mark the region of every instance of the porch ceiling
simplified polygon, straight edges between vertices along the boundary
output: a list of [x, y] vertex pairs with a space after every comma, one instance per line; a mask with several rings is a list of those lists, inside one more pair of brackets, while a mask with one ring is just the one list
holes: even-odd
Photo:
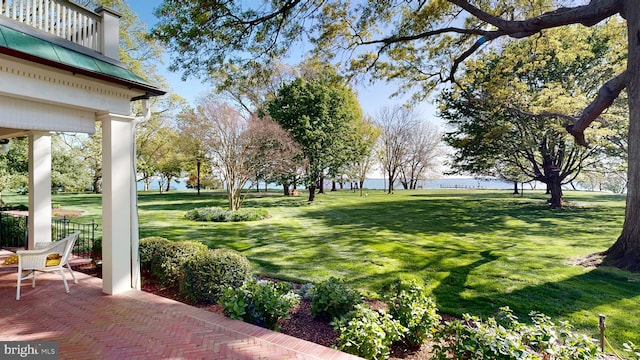
[[28, 135], [28, 131], [19, 129], [15, 129], [7, 128], [0, 127], [0, 139], [5, 139], [16, 138], [26, 136]]

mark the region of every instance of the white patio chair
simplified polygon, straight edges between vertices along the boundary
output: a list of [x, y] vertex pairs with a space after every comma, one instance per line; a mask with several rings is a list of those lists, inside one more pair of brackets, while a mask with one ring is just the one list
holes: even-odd
[[[35, 249], [31, 250], [18, 250], [16, 253], [19, 259], [18, 264], [18, 274], [16, 300], [20, 300], [21, 281], [32, 277], [32, 287], [35, 287], [35, 282], [36, 272], [59, 272], [63, 280], [66, 292], [69, 293], [69, 287], [64, 272], [65, 267], [69, 271], [75, 283], [78, 282], [69, 264], [69, 260], [76, 240], [80, 232], [76, 232], [61, 240], [53, 242], [41, 242], [35, 244]], [[60, 262], [56, 264], [49, 259], [49, 266], [47, 266], [48, 261], [47, 257], [54, 254], [60, 254]]]

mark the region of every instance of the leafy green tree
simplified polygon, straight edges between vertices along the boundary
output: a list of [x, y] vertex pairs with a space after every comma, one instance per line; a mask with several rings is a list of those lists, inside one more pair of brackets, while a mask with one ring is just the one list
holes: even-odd
[[1, 182], [0, 187], [0, 191], [4, 191], [14, 189], [26, 190], [28, 187], [28, 142], [25, 137], [22, 139], [12, 139], [6, 146], [6, 151], [0, 152], [0, 178]]
[[567, 128], [579, 144], [586, 145], [585, 131], [612, 103], [625, 89], [628, 95], [629, 117], [629, 189], [623, 230], [616, 243], [605, 253], [608, 264], [632, 270], [640, 270], [640, 147], [640, 47], [637, 42], [637, 35], [640, 31], [640, 8], [635, 0], [593, 0], [585, 4], [581, 2], [544, 0], [534, 1], [512, 0], [481, 1], [475, 0], [371, 1], [355, 4], [347, 0], [307, 1], [291, 0], [251, 3], [238, 0], [212, 3], [202, 0], [186, 3], [176, 0], [165, 0], [156, 13], [160, 20], [151, 33], [154, 37], [163, 41], [177, 54], [172, 66], [186, 75], [208, 74], [215, 69], [223, 69], [232, 64], [246, 64], [247, 59], [267, 64], [275, 57], [282, 57], [299, 40], [309, 40], [317, 45], [314, 50], [328, 58], [335, 56], [337, 50], [347, 50], [347, 60], [352, 70], [365, 72], [380, 79], [400, 79], [404, 89], [417, 89], [416, 98], [424, 98], [441, 82], [454, 82], [465, 62], [492, 45], [499, 46], [501, 38], [531, 38], [546, 29], [561, 28], [576, 24], [592, 27], [606, 19], [623, 18], [626, 38], [617, 54], [628, 61], [598, 85], [597, 95], [588, 99], [588, 104], [580, 113], [564, 114], [571, 125]]
[[[179, 145], [184, 156], [185, 163], [191, 164], [188, 186], [197, 189], [197, 195], [199, 196], [202, 187], [207, 187], [206, 183], [212, 187], [217, 181], [213, 181], [211, 162], [208, 158], [207, 149], [205, 142], [206, 131], [207, 127], [201, 125], [202, 118], [198, 117], [194, 109], [184, 105], [182, 110], [177, 116], [177, 127], [180, 138]], [[205, 180], [208, 176], [210, 181]]]
[[62, 188], [66, 192], [81, 192], [90, 188], [92, 184], [92, 179], [90, 171], [88, 167], [84, 162], [78, 148], [71, 143], [65, 141], [64, 133], [52, 138], [52, 187]]
[[[469, 62], [467, 70], [458, 82], [459, 86], [456, 90], [443, 94], [441, 115], [455, 128], [446, 137], [449, 144], [457, 150], [454, 163], [460, 171], [491, 175], [499, 169], [517, 169], [529, 179], [545, 183], [551, 195], [551, 207], [562, 207], [562, 185], [572, 182], [583, 168], [596, 160], [593, 155], [601, 151], [601, 146], [594, 144], [588, 148], [575, 144], [565, 130], [566, 118], [556, 115], [534, 115], [543, 111], [559, 113], [572, 113], [586, 106], [587, 98], [598, 90], [592, 83], [593, 78], [608, 73], [617, 65], [614, 61], [603, 61], [615, 47], [615, 38], [611, 40], [608, 27], [616, 28], [618, 24], [613, 23], [584, 30], [574, 27], [547, 30], [537, 38], [507, 42], [503, 49], [491, 52], [474, 62]], [[595, 138], [603, 136], [592, 130]]]
[[309, 190], [309, 202], [313, 201], [318, 188], [323, 182], [325, 172], [339, 168], [349, 163], [349, 157], [352, 153], [348, 146], [353, 144], [352, 140], [356, 133], [355, 125], [362, 115], [356, 96], [350, 88], [330, 78], [309, 81], [299, 78], [281, 87], [276, 98], [267, 105], [268, 114], [286, 130], [301, 147], [303, 156], [307, 163], [307, 169], [305, 179], [305, 184]]
[[355, 159], [351, 164], [352, 172], [352, 178], [357, 179], [360, 192], [360, 196], [363, 196], [363, 188], [366, 177], [369, 174], [376, 162], [375, 153], [377, 143], [381, 133], [380, 129], [375, 123], [374, 119], [368, 116], [362, 118], [356, 126], [356, 142], [353, 148], [355, 155]]

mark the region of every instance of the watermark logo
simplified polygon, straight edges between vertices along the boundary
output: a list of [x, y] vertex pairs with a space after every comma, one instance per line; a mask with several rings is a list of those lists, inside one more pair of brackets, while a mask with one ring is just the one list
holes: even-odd
[[59, 345], [57, 341], [0, 341], [0, 359], [5, 359], [9, 360], [16, 359], [35, 359], [58, 360], [58, 349]]

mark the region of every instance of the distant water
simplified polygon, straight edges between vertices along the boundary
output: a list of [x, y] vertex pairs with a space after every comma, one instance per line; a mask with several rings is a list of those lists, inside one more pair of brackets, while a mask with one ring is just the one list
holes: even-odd
[[[441, 179], [420, 181], [417, 188], [424, 189], [438, 189], [455, 188], [478, 189], [513, 189], [513, 183], [500, 180], [465, 178], [445, 178]], [[383, 190], [387, 188], [388, 182], [384, 179], [366, 179], [363, 187], [366, 189], [379, 189]], [[170, 190], [188, 190], [186, 186], [186, 181], [182, 180], [174, 180], [171, 184]], [[150, 184], [150, 190], [154, 191], [158, 191], [159, 187], [158, 181], [152, 181]], [[283, 187], [275, 184], [269, 184], [268, 189], [280, 189]], [[142, 182], [138, 182], [138, 190], [143, 190], [144, 186]], [[394, 186], [395, 189], [402, 189], [402, 185], [397, 182]], [[264, 183], [260, 183], [260, 189], [264, 189]], [[349, 189], [348, 182], [343, 188]]]

